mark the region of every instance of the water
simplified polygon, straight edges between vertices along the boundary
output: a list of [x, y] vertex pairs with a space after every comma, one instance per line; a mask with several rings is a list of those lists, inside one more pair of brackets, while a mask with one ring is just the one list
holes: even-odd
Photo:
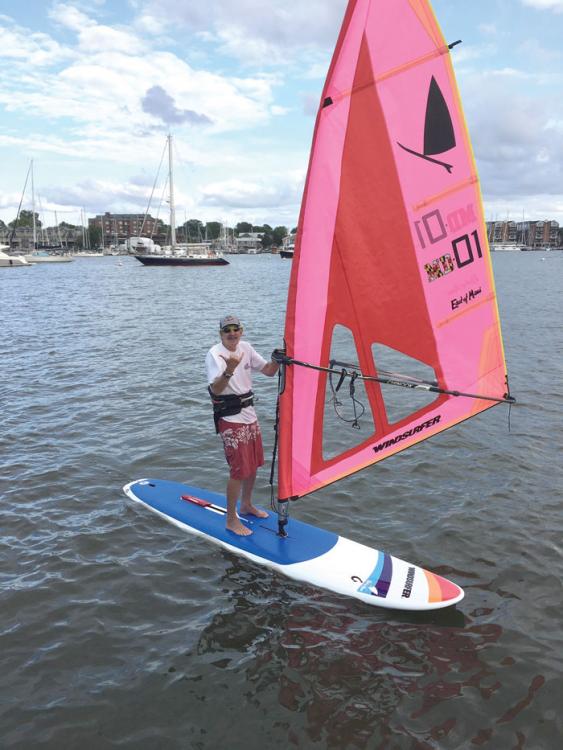
[[[512, 390], [520, 404], [512, 409], [509, 433], [506, 407], [500, 407], [305, 500], [292, 510], [298, 517], [426, 566], [457, 581], [467, 592], [459, 608], [419, 616], [381, 610], [288, 580], [179, 531], [127, 500], [120, 489], [126, 481], [151, 474], [223, 491], [225, 466], [204, 393], [203, 356], [215, 339], [218, 316], [233, 309], [245, 321], [248, 338], [265, 356], [280, 342], [290, 263], [275, 256], [234, 257], [225, 269], [146, 269], [133, 259], [83, 259], [67, 264], [0, 271], [0, 366], [2, 430], [0, 436], [0, 586], [1, 618], [0, 743], [3, 748], [242, 748], [360, 748], [410, 750], [465, 748], [547, 750], [561, 747], [563, 690], [562, 573], [562, 330], [563, 254], [495, 254], [494, 262]], [[255, 380], [266, 450], [271, 450], [275, 379]], [[257, 495], [267, 496], [267, 469], [261, 471]]]

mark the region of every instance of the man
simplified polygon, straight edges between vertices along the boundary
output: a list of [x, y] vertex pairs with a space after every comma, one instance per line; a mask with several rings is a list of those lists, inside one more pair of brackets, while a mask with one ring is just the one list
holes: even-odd
[[238, 316], [228, 315], [220, 319], [220, 343], [212, 347], [207, 354], [205, 362], [210, 394], [212, 398], [217, 432], [221, 435], [230, 474], [227, 485], [227, 513], [226, 528], [240, 536], [250, 535], [252, 531], [240, 521], [236, 511], [238, 499], [241, 495], [240, 513], [265, 518], [268, 514], [252, 505], [252, 493], [258, 468], [264, 464], [264, 458], [261, 434], [252, 398], [252, 374], [257, 371], [271, 377], [277, 373], [279, 365], [272, 361], [268, 362], [256, 352], [248, 342], [241, 341], [243, 329]]

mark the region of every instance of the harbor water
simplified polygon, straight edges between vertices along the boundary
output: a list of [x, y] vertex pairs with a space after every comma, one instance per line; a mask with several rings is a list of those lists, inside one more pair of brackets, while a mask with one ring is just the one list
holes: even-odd
[[[122, 486], [131, 480], [154, 475], [223, 492], [226, 472], [221, 446], [213, 428], [203, 366], [205, 352], [217, 339], [218, 317], [232, 311], [243, 319], [246, 337], [265, 357], [282, 342], [285, 303], [291, 262], [272, 255], [232, 256], [225, 268], [145, 268], [133, 258], [77, 259], [72, 263], [0, 270], [0, 606], [0, 747], [5, 748], [256, 750], [264, 748], [359, 748], [403, 750], [557, 750], [563, 735], [563, 555], [563, 326], [563, 252], [493, 254], [493, 260], [512, 393], [519, 401], [510, 411], [503, 405], [292, 505], [292, 515], [428, 568], [461, 584], [467, 595], [457, 608], [425, 614], [403, 613], [374, 608], [286, 578], [182, 532], [124, 497]], [[272, 450], [276, 378], [255, 378], [266, 453]], [[268, 466], [259, 473], [256, 502], [269, 505]]]

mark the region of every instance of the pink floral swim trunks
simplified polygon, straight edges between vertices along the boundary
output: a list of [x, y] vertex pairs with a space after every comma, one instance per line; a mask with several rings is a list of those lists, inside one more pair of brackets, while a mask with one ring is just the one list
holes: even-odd
[[242, 480], [255, 474], [256, 470], [264, 464], [264, 454], [260, 428], [257, 421], [248, 424], [231, 422], [221, 419], [219, 423], [219, 432], [223, 441], [226, 459], [230, 469], [230, 478]]

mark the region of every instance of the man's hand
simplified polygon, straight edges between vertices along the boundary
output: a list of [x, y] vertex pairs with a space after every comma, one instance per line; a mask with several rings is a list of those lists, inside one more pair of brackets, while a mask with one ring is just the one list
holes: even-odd
[[226, 373], [232, 374], [236, 368], [240, 363], [242, 359], [242, 355], [238, 357], [234, 355], [230, 356], [227, 358], [221, 354], [220, 356], [226, 363]]
[[279, 365], [286, 363], [288, 359], [286, 355], [285, 349], [279, 349], [277, 348], [272, 351], [271, 360]]

